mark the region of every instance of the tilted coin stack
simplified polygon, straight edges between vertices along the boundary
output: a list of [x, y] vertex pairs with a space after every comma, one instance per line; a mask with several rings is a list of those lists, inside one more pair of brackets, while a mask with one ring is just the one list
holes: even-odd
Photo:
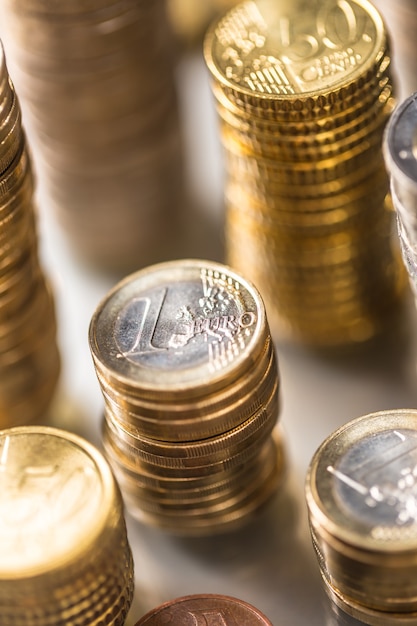
[[390, 174], [391, 186], [391, 195], [397, 218], [397, 229], [404, 263], [407, 270], [411, 287], [417, 305], [417, 149], [417, 92], [404, 100], [395, 110], [386, 127], [384, 139], [384, 153], [387, 170]]
[[122, 499], [119, 489], [108, 464], [98, 450], [82, 438], [58, 429], [38, 426], [26, 426], [0, 431], [0, 474], [2, 498], [0, 504], [0, 623], [5, 626], [122, 626], [131, 604], [134, 584], [132, 556], [127, 538]]
[[56, 336], [56, 321], [52, 292], [41, 267], [38, 251], [37, 225], [33, 202], [34, 182], [24, 133], [22, 129], [19, 101], [9, 77], [3, 49], [0, 48], [0, 364], [0, 427], [17, 426], [44, 418], [55, 393], [60, 369], [60, 359]]
[[398, 409], [373, 413], [350, 421], [329, 436], [317, 450], [310, 464], [306, 481], [306, 494], [312, 539], [325, 589], [332, 603], [344, 614], [362, 623], [378, 626], [395, 626], [399, 624], [416, 624], [417, 617], [417, 410]]
[[226, 171], [225, 189], [227, 262], [256, 283], [264, 298], [273, 334], [321, 347], [363, 341], [386, 329], [397, 310], [405, 282], [397, 243], [392, 236], [392, 214], [381, 146], [384, 127], [393, 108], [389, 42], [380, 14], [365, 0], [315, 0], [307, 4], [300, 0], [283, 5], [269, 0], [246, 1], [230, 10], [210, 28], [205, 41], [205, 55], [218, 114]]
[[154, 265], [129, 276], [116, 285], [98, 306], [91, 320], [89, 341], [97, 375], [105, 401], [103, 432], [104, 449], [121, 487], [126, 504], [133, 516], [174, 533], [183, 535], [210, 534], [232, 528], [246, 521], [271, 498], [283, 476], [284, 462], [282, 441], [275, 428], [279, 410], [279, 384], [278, 367], [262, 300], [253, 286], [226, 266], [208, 261], [186, 259]]
[[36, 163], [39, 190], [46, 207], [61, 223], [62, 231], [82, 258], [101, 268], [126, 273], [154, 260], [155, 250], [168, 255], [180, 232], [183, 198], [182, 152], [175, 84], [175, 52], [164, 0], [74, 0], [70, 2], [35, 0], [7, 0], [0, 5], [0, 28], [9, 62], [10, 71], [20, 96], [29, 140]]

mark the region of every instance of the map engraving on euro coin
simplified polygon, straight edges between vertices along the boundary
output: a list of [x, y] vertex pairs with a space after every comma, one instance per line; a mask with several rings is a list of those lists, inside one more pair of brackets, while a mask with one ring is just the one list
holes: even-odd
[[99, 512], [102, 493], [102, 486], [96, 465], [86, 452], [70, 441], [54, 436], [46, 437], [44, 433], [35, 434], [17, 433], [4, 431], [0, 437], [0, 487], [2, 496], [0, 502], [0, 571], [17, 571], [46, 566], [53, 560], [70, 554], [82, 537], [83, 529], [94, 524]]
[[209, 594], [184, 597], [168, 602], [145, 615], [135, 626], [162, 626], [168, 624], [172, 626], [271, 626], [270, 621], [259, 611], [254, 607], [243, 601], [227, 596]]
[[368, 525], [370, 534], [375, 538], [386, 539], [395, 534], [397, 530], [417, 523], [417, 432], [407, 429], [383, 431], [366, 437], [358, 442], [343, 455], [336, 467], [330, 465], [327, 469], [335, 478], [334, 489], [341, 506], [353, 517]]
[[218, 22], [208, 40], [206, 54], [211, 69], [222, 84], [250, 94], [270, 96], [291, 96], [332, 89], [352, 78], [374, 64], [376, 54], [381, 46], [383, 28], [379, 15], [366, 1], [350, 0], [328, 0], [323, 2], [300, 0], [283, 4], [260, 0], [256, 2], [249, 1], [239, 5]]
[[194, 280], [186, 279], [170, 283], [166, 281], [141, 292], [126, 303], [117, 315], [114, 330], [114, 339], [120, 351], [119, 358], [124, 358], [137, 365], [165, 370], [177, 370], [207, 363], [212, 372], [220, 370], [244, 351], [257, 326], [257, 305], [251, 297], [248, 309], [248, 293], [242, 284], [234, 277], [225, 272], [203, 267], [198, 272]]

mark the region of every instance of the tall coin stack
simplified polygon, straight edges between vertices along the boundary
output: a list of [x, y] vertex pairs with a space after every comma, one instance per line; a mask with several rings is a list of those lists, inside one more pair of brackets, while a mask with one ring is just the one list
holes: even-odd
[[273, 332], [315, 346], [334, 346], [366, 340], [386, 328], [397, 308], [405, 281], [399, 252], [392, 237], [392, 212], [388, 197], [388, 182], [381, 149], [383, 129], [393, 107], [388, 40], [381, 17], [367, 0], [314, 0], [308, 4], [301, 0], [283, 4], [267, 0], [244, 2], [228, 12], [210, 28], [205, 41], [205, 59], [210, 71], [225, 158], [226, 246], [228, 263], [253, 281], [263, 294]]
[[105, 269], [120, 271], [132, 270], [154, 258], [157, 249], [168, 255], [180, 230], [179, 222], [182, 199], [182, 170], [181, 143], [174, 78], [175, 60], [172, 37], [164, 0], [74, 0], [70, 2], [35, 0], [5, 0], [0, 7], [0, 26], [12, 76], [21, 99], [29, 139], [36, 163], [40, 192], [82, 258]]
[[262, 301], [256, 289], [229, 268], [213, 262], [187, 259], [158, 264], [132, 274], [115, 286], [98, 306], [91, 320], [89, 340], [97, 375], [105, 401], [103, 440], [106, 454], [118, 479], [126, 502], [133, 516], [177, 534], [209, 534], [233, 527], [249, 518], [271, 497], [283, 475], [283, 447], [279, 434], [273, 432], [278, 418], [279, 383], [278, 368]]
[[56, 323], [53, 296], [42, 271], [39, 260], [35, 213], [33, 203], [34, 182], [22, 127], [19, 102], [9, 77], [3, 50], [0, 46], [0, 427], [6, 427], [29, 423], [43, 418], [54, 395], [60, 371], [60, 360], [56, 337]]
[[417, 617], [417, 410], [398, 409], [373, 413], [350, 421], [328, 437], [317, 450], [310, 464], [306, 482], [306, 492], [312, 540], [316, 553], [325, 590], [331, 601], [345, 614], [362, 623], [378, 626], [394, 626], [398, 624], [416, 624]]
[[134, 583], [132, 557], [127, 539], [121, 495], [108, 464], [100, 453], [90, 444], [78, 436], [54, 428], [27, 426], [0, 431], [0, 479], [1, 485], [0, 518], [0, 622], [5, 626], [123, 626], [131, 603]]
[[417, 92], [404, 100], [396, 109], [387, 124], [384, 139], [384, 153], [386, 165], [391, 181], [391, 194], [397, 218], [398, 235], [404, 262], [407, 269], [411, 287], [417, 304], [417, 149]]

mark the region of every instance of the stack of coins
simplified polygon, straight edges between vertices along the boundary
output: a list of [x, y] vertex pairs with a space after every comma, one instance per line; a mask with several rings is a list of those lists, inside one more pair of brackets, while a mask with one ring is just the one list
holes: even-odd
[[216, 594], [202, 594], [182, 597], [167, 602], [146, 614], [137, 622], [135, 626], [158, 626], [169, 623], [173, 626], [194, 626], [201, 623], [207, 624], [209, 619], [210, 624], [227, 625], [239, 624], [243, 626], [272, 626], [271, 621], [255, 607], [242, 600], [233, 597]]
[[399, 239], [404, 262], [407, 269], [411, 287], [417, 303], [417, 148], [417, 92], [403, 101], [397, 108], [391, 117], [387, 125], [384, 140], [384, 153], [386, 165], [391, 179], [391, 195], [396, 213]]
[[306, 491], [311, 533], [325, 589], [331, 600], [345, 613], [366, 624], [378, 625], [415, 624], [417, 619], [417, 411], [405, 409], [379, 412], [363, 416], [344, 425], [325, 440], [313, 457], [307, 476]]
[[33, 203], [34, 183], [22, 126], [19, 102], [9, 76], [2, 47], [0, 50], [0, 426], [5, 427], [24, 424], [43, 418], [55, 393], [60, 367], [60, 361], [56, 338], [56, 322], [52, 293], [40, 267], [35, 215]]
[[380, 11], [385, 20], [388, 29], [392, 37], [393, 46], [395, 77], [398, 93], [401, 100], [406, 98], [412, 93], [417, 90], [417, 62], [415, 52], [415, 35], [417, 27], [417, 7], [414, 0], [373, 0], [373, 3]]
[[35, 0], [8, 1], [1, 3], [0, 13], [2, 34], [12, 76], [20, 96], [29, 139], [36, 163], [40, 192], [53, 213], [58, 216], [66, 234], [82, 258], [105, 269], [132, 270], [154, 258], [156, 249], [168, 255], [178, 233], [182, 195], [182, 170], [181, 143], [174, 76], [175, 67], [172, 35], [163, 0], [77, 0], [70, 2]]
[[27, 426], [0, 431], [0, 478], [2, 495], [0, 505], [0, 621], [3, 626], [122, 626], [131, 604], [134, 583], [132, 558], [127, 539], [121, 495], [108, 464], [100, 453], [90, 444], [78, 436], [54, 428]]
[[393, 106], [388, 40], [380, 14], [365, 0], [334, 0], [278, 4], [270, 0], [244, 2], [228, 12], [210, 28], [205, 41], [205, 57], [211, 76], [225, 158], [226, 248], [228, 263], [245, 274], [257, 284], [264, 297], [273, 332], [316, 346], [332, 346], [365, 340], [384, 330], [391, 321], [406, 283], [398, 247], [392, 237], [392, 212], [388, 199], [388, 182], [381, 149], [383, 130]]
[[137, 518], [179, 534], [210, 534], [237, 525], [259, 509], [272, 496], [283, 474], [283, 452], [280, 436], [272, 436], [278, 417], [279, 384], [278, 367], [262, 300], [254, 287], [226, 266], [207, 261], [187, 259], [162, 263], [132, 274], [115, 286], [98, 306], [90, 324], [90, 347], [105, 403], [103, 446], [121, 486], [127, 506]]

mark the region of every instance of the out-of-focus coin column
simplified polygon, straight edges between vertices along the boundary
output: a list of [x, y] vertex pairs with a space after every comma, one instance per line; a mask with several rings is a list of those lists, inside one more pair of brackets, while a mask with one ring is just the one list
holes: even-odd
[[345, 614], [366, 624], [382, 626], [394, 626], [398, 624], [416, 624], [417, 617], [417, 410], [379, 411], [350, 421], [328, 437], [317, 450], [310, 464], [306, 482], [306, 492], [312, 540], [316, 553], [325, 589], [331, 601]]
[[408, 272], [411, 287], [414, 293], [415, 298], [417, 298], [417, 148], [417, 92], [404, 100], [396, 109], [387, 124], [384, 139], [384, 153], [386, 165], [391, 181], [391, 194], [397, 218], [398, 233], [404, 262]]
[[279, 381], [277, 361], [262, 300], [256, 288], [229, 268], [213, 262], [187, 259], [155, 265], [128, 276], [113, 288], [98, 306], [91, 320], [89, 340], [97, 375], [105, 401], [103, 440], [105, 451], [121, 487], [125, 501], [133, 516], [177, 534], [209, 534], [233, 527], [246, 520], [271, 498], [282, 478], [284, 468], [282, 440], [275, 430], [279, 409]]
[[0, 513], [0, 623], [6, 626], [123, 626], [131, 603], [134, 583], [132, 557], [127, 539], [121, 495], [108, 464], [100, 453], [88, 442], [77, 436], [54, 428], [27, 426], [0, 431], [0, 480], [1, 488]]
[[393, 57], [395, 73], [395, 81], [400, 99], [404, 99], [417, 90], [417, 61], [415, 53], [415, 37], [417, 29], [417, 6], [414, 0], [373, 0], [373, 4], [378, 8], [384, 18], [386, 24], [393, 41]]
[[60, 358], [56, 338], [56, 322], [53, 298], [50, 287], [43, 273], [39, 259], [36, 217], [33, 203], [34, 181], [24, 133], [22, 129], [19, 102], [9, 76], [3, 51], [0, 46], [0, 427], [5, 427], [25, 424], [44, 418], [55, 392], [60, 370]]
[[183, 198], [182, 152], [174, 74], [176, 57], [164, 0], [77, 0], [70, 2], [34, 0], [5, 0], [0, 7], [0, 30], [8, 57], [10, 72], [20, 96], [30, 144], [35, 158], [39, 187], [52, 212], [57, 216], [76, 251], [85, 259], [100, 267], [125, 272], [155, 260], [156, 250], [169, 256], [175, 238], [180, 233]]
[[282, 4], [265, 0], [245, 2], [230, 10], [210, 28], [205, 41], [205, 57], [210, 73], [225, 159], [226, 246], [227, 262], [255, 282], [264, 297], [273, 335], [290, 337], [317, 346], [344, 344], [368, 339], [386, 328], [398, 306], [405, 281], [398, 247], [392, 235], [392, 213], [388, 193], [388, 181], [381, 149], [383, 130], [393, 106], [389, 42], [380, 14], [365, 0], [296, 2]]
[[135, 626], [160, 626], [164, 624], [171, 624], [171, 626], [191, 626], [202, 623], [207, 624], [209, 620], [213, 624], [238, 624], [242, 626], [273, 626], [268, 618], [255, 607], [240, 599], [218, 594], [201, 594], [187, 596], [171, 600], [152, 610], [140, 619]]

